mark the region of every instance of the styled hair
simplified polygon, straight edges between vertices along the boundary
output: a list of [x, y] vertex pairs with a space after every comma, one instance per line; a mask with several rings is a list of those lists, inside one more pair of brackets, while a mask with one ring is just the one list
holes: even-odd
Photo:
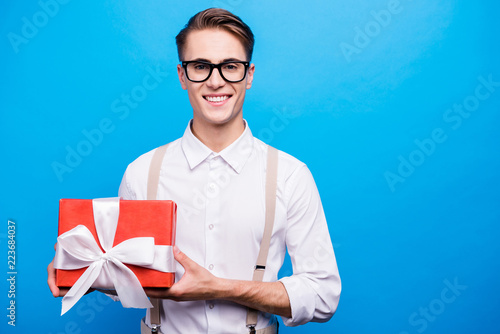
[[224, 9], [218, 8], [209, 8], [194, 15], [176, 37], [176, 41], [178, 52], [179, 60], [183, 61], [183, 53], [187, 38], [190, 32], [199, 30], [210, 29], [221, 29], [234, 35], [242, 44], [245, 50], [247, 58], [246, 60], [250, 62], [252, 57], [254, 42], [254, 36], [251, 30], [239, 17]]

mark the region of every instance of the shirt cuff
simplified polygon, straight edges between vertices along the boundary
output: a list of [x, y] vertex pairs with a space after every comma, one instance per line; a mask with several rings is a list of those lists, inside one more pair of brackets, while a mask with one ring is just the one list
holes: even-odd
[[287, 326], [296, 326], [304, 324], [308, 322], [313, 318], [315, 309], [315, 298], [316, 292], [309, 285], [302, 282], [300, 277], [294, 276], [296, 277], [285, 277], [279, 280], [284, 285], [289, 297], [292, 318], [282, 317], [283, 323]]

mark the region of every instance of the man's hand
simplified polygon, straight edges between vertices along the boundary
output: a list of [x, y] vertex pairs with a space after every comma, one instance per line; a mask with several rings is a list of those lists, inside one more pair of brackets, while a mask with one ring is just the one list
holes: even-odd
[[291, 317], [291, 310], [288, 295], [285, 288], [281, 282], [261, 282], [234, 280], [219, 278], [215, 276], [192, 260], [179, 250], [177, 246], [174, 246], [174, 258], [184, 267], [185, 272], [181, 279], [169, 289], [164, 289], [146, 288], [145, 290], [147, 295], [154, 298], [171, 299], [177, 301], [221, 299], [232, 301], [245, 306], [287, 317]]
[[170, 288], [168, 289], [164, 289], [146, 288], [145, 290], [148, 296], [155, 298], [171, 299], [176, 301], [199, 300], [205, 300], [221, 298], [222, 280], [214, 276], [207, 270], [196, 263], [179, 250], [178, 246], [174, 246], [174, 259], [181, 264], [185, 270], [185, 272], [181, 279]]
[[[59, 288], [56, 284], [56, 270], [53, 266], [54, 258], [49, 264], [47, 268], [48, 276], [47, 282], [49, 286], [49, 288], [54, 297], [63, 297], [69, 290], [70, 289], [64, 288]], [[54, 244], [54, 250], [58, 249], [57, 248], [57, 244], [58, 243]]]
[[53, 259], [48, 266], [47, 268], [48, 276], [47, 282], [52, 293], [54, 297], [63, 297], [69, 290], [70, 289], [64, 288], [59, 288], [56, 284], [56, 271], [53, 266]]

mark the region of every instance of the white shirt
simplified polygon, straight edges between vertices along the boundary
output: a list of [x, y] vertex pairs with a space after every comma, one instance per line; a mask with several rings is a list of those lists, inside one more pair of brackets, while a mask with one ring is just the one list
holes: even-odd
[[[214, 153], [194, 136], [189, 125], [183, 136], [168, 146], [161, 168], [157, 199], [172, 200], [178, 204], [176, 243], [186, 255], [218, 277], [251, 281], [263, 233], [265, 218], [265, 181], [267, 157], [267, 145], [253, 137], [248, 125], [236, 141], [219, 153]], [[321, 201], [312, 176], [305, 164], [279, 150], [277, 196], [275, 220], [265, 274], [264, 281], [276, 281], [287, 249], [293, 265], [293, 275], [280, 279], [287, 291], [291, 303], [292, 318], [282, 318], [286, 326], [300, 325], [310, 321], [327, 321], [337, 309], [341, 287], [336, 261]], [[218, 300], [179, 302], [163, 299], [162, 328], [163, 333], [248, 333], [246, 326], [247, 308], [233, 302]], [[142, 200], [147, 199], [147, 181], [149, 167], [154, 149], [138, 158], [128, 166], [120, 186], [119, 196], [125, 199]], [[276, 322], [275, 315], [259, 313], [257, 330]], [[180, 279], [184, 271], [181, 265], [176, 266], [176, 282]], [[150, 325], [148, 312], [146, 323]]]

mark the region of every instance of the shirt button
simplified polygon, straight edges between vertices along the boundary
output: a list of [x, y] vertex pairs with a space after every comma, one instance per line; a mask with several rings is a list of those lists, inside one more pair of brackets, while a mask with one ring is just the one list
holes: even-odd
[[211, 231], [214, 227], [214, 225], [212, 224], [211, 225], [210, 223], [209, 228]]
[[215, 190], [216, 186], [214, 183], [210, 183], [209, 185], [209, 189], [213, 191]]
[[212, 309], [214, 308], [214, 304], [209, 304], [209, 308]]
[[213, 264], [210, 264], [208, 268], [209, 270], [213, 270], [214, 266]]

